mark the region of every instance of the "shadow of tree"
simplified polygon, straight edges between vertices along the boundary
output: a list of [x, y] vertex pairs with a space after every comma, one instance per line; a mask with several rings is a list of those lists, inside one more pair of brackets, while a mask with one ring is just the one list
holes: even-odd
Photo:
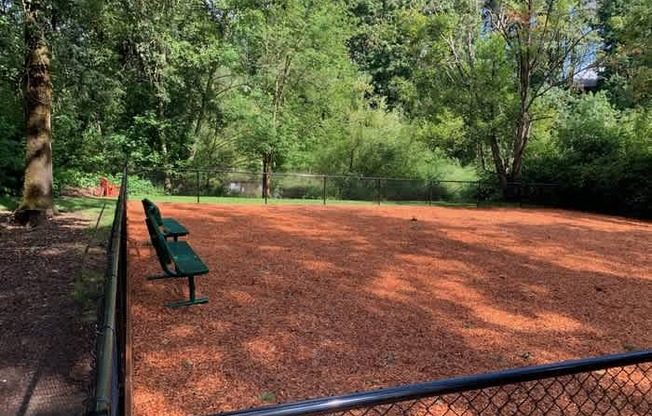
[[[68, 415], [83, 414], [85, 410], [84, 401], [88, 394], [91, 352], [94, 348], [94, 320], [82, 320], [80, 303], [75, 299], [75, 283], [79, 275], [82, 253], [89, 242], [87, 228], [91, 221], [69, 214], [56, 216], [44, 226], [32, 229], [7, 225], [2, 229], [3, 248], [0, 252], [0, 323], [2, 334], [0, 338], [0, 373], [4, 376], [0, 387], [0, 414], [15, 415]], [[88, 260], [101, 270], [106, 266], [101, 250], [92, 250]], [[7, 222], [10, 213], [4, 213], [1, 218]]]
[[[176, 414], [202, 414], [259, 405], [268, 400], [281, 402], [586, 356], [622, 351], [625, 344], [651, 345], [648, 298], [652, 298], [651, 266], [649, 260], [629, 265], [614, 254], [629, 240], [640, 243], [627, 248], [632, 258], [643, 259], [652, 229], [645, 224], [631, 223], [621, 232], [605, 221], [598, 230], [573, 223], [583, 218], [575, 212], [567, 217], [513, 210], [487, 209], [464, 210], [421, 207], [260, 207], [160, 204], [164, 215], [175, 217], [190, 229], [189, 241], [212, 271], [198, 283], [199, 292], [212, 300], [208, 305], [182, 310], [165, 310], [161, 305], [165, 301], [183, 297], [180, 282], [144, 282], [143, 277], [156, 272], [156, 264], [145, 248], [147, 236], [142, 223], [142, 209], [132, 202], [129, 213], [129, 237], [141, 247], [140, 254], [131, 249], [131, 280], [134, 284], [134, 334], [136, 401], [138, 409]], [[579, 228], [591, 238], [577, 234]]]

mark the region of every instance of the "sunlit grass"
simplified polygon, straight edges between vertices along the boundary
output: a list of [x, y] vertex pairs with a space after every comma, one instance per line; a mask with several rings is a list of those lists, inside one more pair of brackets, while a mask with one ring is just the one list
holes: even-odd
[[[87, 219], [97, 218], [103, 207], [106, 205], [106, 209], [113, 209], [116, 203], [116, 199], [108, 199], [80, 197], [61, 197], [55, 199], [55, 207], [57, 212], [65, 213], [78, 212]], [[0, 196], [0, 210], [13, 211], [18, 208], [20, 201], [20, 197], [4, 196]]]
[[0, 210], [11, 211], [13, 211], [18, 207], [19, 199], [15, 197], [5, 196], [0, 196]]

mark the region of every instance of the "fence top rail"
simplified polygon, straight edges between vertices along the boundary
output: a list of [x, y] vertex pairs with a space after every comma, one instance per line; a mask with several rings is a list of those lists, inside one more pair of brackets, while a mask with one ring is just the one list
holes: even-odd
[[256, 408], [247, 410], [212, 414], [207, 416], [282, 416], [317, 415], [336, 411], [339, 412], [364, 407], [371, 407], [380, 405], [441, 395], [488, 388], [523, 382], [601, 370], [616, 367], [622, 367], [644, 363], [652, 361], [652, 348], [643, 351], [573, 360], [536, 366], [525, 367], [478, 375], [464, 376], [435, 381], [343, 395], [309, 400], [286, 404]]
[[[422, 178], [396, 178], [385, 176], [365, 176], [322, 173], [275, 172], [272, 176], [323, 179], [335, 178], [340, 179], [350, 179], [376, 181], [415, 181], [437, 183], [450, 183], [473, 184], [483, 183], [483, 180], [470, 180], [438, 179], [434, 178], [430, 179]], [[195, 168], [172, 168], [168, 169], [162, 168], [154, 168], [140, 167], [142, 168], [131, 169], [131, 172], [137, 173], [142, 172], [163, 172], [167, 171], [171, 173], [208, 173], [240, 175], [255, 176], [262, 176], [266, 172], [248, 172], [239, 170], [225, 169]], [[548, 187], [556, 187], [560, 185], [555, 183], [535, 182], [524, 181], [512, 181], [505, 183], [508, 185]]]
[[[306, 173], [284, 172], [274, 172], [272, 175], [276, 177], [301, 177], [321, 179], [328, 178], [347, 178], [361, 180], [386, 180], [409, 181], [428, 181], [428, 179], [418, 178], [377, 177], [337, 174], [316, 174]], [[202, 173], [209, 173], [236, 174], [252, 176], [262, 176], [266, 172], [243, 171], [224, 169], [196, 168], [175, 168], [167, 170], [172, 173], [178, 172], [191, 173], [201, 172]], [[139, 168], [130, 170], [132, 172], [165, 172], [166, 168]], [[475, 183], [478, 181], [443, 181], [432, 179], [431, 182], [448, 182]]]
[[[326, 179], [330, 178], [363, 180], [376, 181], [412, 181], [429, 182], [434, 184], [439, 183], [478, 184], [485, 181], [479, 180], [453, 180], [417, 178], [403, 178], [376, 176], [364, 176], [337, 174], [318, 174], [306, 173], [284, 172], [275, 172], [272, 176], [279, 177], [298, 177], [320, 179]], [[144, 168], [133, 169], [130, 171], [135, 173], [144, 172], [163, 172], [167, 170], [172, 173], [203, 173], [228, 174], [254, 176], [264, 176], [264, 172], [241, 171], [237, 170], [223, 169], [197, 168], [175, 168], [171, 169], [159, 168]], [[544, 187], [558, 187], [557, 183], [546, 183], [522, 181], [511, 181], [506, 183], [508, 185]]]
[[124, 169], [120, 191], [116, 206], [107, 255], [108, 265], [105, 275], [104, 304], [103, 319], [99, 328], [97, 358], [97, 372], [95, 378], [94, 392], [95, 396], [91, 398], [92, 402], [92, 410], [98, 414], [109, 410], [111, 403], [111, 376], [114, 357], [113, 351], [116, 346], [116, 321], [118, 266], [120, 251], [120, 237], [123, 232], [122, 227], [122, 218], [125, 214], [126, 183], [126, 169]]

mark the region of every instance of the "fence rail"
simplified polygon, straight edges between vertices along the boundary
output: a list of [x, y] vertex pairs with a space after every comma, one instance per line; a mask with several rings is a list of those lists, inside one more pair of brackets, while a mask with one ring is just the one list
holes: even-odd
[[141, 169], [133, 173], [147, 180], [158, 190], [172, 195], [194, 197], [199, 203], [202, 197], [238, 197], [267, 199], [293, 199], [312, 200], [326, 204], [330, 200], [368, 201], [379, 204], [384, 202], [436, 204], [440, 203], [474, 205], [500, 201], [520, 204], [555, 205], [559, 201], [557, 185], [531, 182], [509, 182], [504, 192], [500, 190], [497, 181], [474, 181], [384, 177], [380, 176], [369, 177], [331, 174], [314, 174], [281, 172], [272, 174], [270, 190], [264, 194], [265, 173], [259, 172], [249, 172], [233, 170], [205, 169], [178, 169], [167, 171], [163, 169]]
[[572, 415], [652, 415], [652, 349], [638, 352], [583, 359], [443, 380], [299, 402], [232, 412], [218, 413], [209, 416], [298, 416], [332, 414], [345, 415]]
[[126, 402], [125, 385], [128, 375], [126, 350], [129, 336], [127, 317], [128, 297], [126, 274], [127, 270], [127, 224], [126, 220], [127, 184], [127, 174], [126, 169], [124, 171], [107, 250], [107, 266], [104, 283], [104, 296], [99, 308], [98, 323], [98, 334], [94, 364], [95, 376], [93, 391], [87, 415], [96, 416], [110, 416], [127, 415], [129, 406]]

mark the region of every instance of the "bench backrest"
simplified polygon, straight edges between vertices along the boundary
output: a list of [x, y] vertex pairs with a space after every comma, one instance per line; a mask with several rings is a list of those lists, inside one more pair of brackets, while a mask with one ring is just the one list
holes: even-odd
[[171, 263], [172, 260], [167, 247], [165, 238], [159, 228], [154, 222], [153, 216], [148, 213], [146, 215], [146, 222], [151, 242], [155, 249], [157, 256], [161, 265], [163, 269], [167, 269], [167, 265]]
[[150, 215], [154, 218], [153, 219], [158, 226], [162, 226], [162, 219], [159, 208], [151, 201], [147, 199], [143, 199], [142, 202], [146, 215]]

